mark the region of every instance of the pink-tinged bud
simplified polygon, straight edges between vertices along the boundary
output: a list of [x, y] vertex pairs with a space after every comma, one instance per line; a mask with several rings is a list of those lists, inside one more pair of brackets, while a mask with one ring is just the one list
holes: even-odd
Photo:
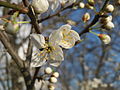
[[86, 5], [82, 2], [80, 2], [79, 5], [80, 8], [84, 8], [85, 6]]
[[105, 11], [110, 13], [114, 11], [114, 6], [111, 4], [110, 4], [106, 6]]
[[104, 44], [109, 44], [111, 41], [111, 37], [109, 35], [105, 34], [98, 34], [99, 38], [101, 39]]
[[89, 13], [85, 13], [82, 18], [83, 22], [88, 22], [86, 21], [90, 20], [90, 14]]
[[48, 0], [32, 0], [32, 3], [31, 4], [35, 11], [35, 13], [43, 13], [47, 11], [49, 7], [49, 5]]

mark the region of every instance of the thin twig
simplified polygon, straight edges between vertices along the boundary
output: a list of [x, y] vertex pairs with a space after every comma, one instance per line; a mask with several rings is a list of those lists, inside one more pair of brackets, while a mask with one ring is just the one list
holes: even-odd
[[8, 2], [0, 1], [0, 6], [4, 6], [5, 7], [14, 9], [19, 11], [23, 13], [28, 13], [28, 9], [15, 4], [12, 4]]

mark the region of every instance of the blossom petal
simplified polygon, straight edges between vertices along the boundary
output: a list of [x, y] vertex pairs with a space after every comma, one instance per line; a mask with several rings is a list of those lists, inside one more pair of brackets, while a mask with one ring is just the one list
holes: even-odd
[[33, 7], [36, 13], [43, 13], [47, 11], [49, 7], [49, 5], [48, 0], [32, 0], [32, 4], [31, 4]]
[[37, 52], [33, 52], [31, 63], [31, 67], [39, 67], [45, 64], [46, 63], [47, 57], [48, 55], [46, 50], [41, 51], [39, 50], [35, 51]]
[[69, 34], [70, 32], [70, 36], [72, 36], [75, 40], [76, 41], [80, 40], [80, 36], [79, 35], [76, 31], [72, 30], [70, 30]]
[[48, 63], [51, 63], [49, 64], [53, 66], [56, 67], [60, 66], [61, 62], [62, 61], [52, 61], [52, 60]]
[[68, 37], [67, 35], [64, 39], [63, 37], [63, 40], [60, 41], [59, 45], [63, 47], [64, 48], [68, 49], [73, 47], [75, 44], [75, 39], [72, 37], [68, 35]]
[[60, 0], [53, 0], [51, 1], [52, 5], [51, 3], [51, 9], [54, 11], [58, 8], [60, 4], [59, 1]]
[[30, 36], [33, 43], [38, 49], [43, 48], [45, 48], [45, 39], [43, 35], [39, 34], [31, 34]]
[[52, 50], [49, 55], [51, 60], [58, 61], [63, 61], [64, 60], [62, 48], [60, 48], [60, 47], [56, 45], [57, 46], [52, 47]]
[[59, 30], [56, 30], [52, 32], [49, 37], [49, 45], [52, 46], [58, 44], [60, 40], [62, 40], [63, 37]]
[[58, 29], [66, 35], [70, 32], [68, 31], [71, 30], [71, 26], [69, 24], [63, 25]]

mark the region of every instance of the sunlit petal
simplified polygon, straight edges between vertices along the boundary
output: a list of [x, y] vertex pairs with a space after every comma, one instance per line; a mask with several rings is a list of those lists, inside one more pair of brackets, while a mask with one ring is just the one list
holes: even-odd
[[33, 43], [38, 49], [43, 48], [45, 48], [45, 39], [43, 35], [39, 34], [31, 34], [30, 36]]
[[76, 31], [72, 30], [70, 30], [70, 33], [69, 31], [71, 38], [72, 36], [75, 40], [76, 41], [80, 40], [80, 36], [79, 35]]
[[33, 52], [31, 63], [31, 67], [39, 67], [45, 64], [47, 59], [47, 55], [48, 55], [46, 50], [41, 51], [37, 50]]
[[49, 64], [50, 62], [50, 66], [51, 65], [55, 67], [57, 67], [63, 62], [59, 61], [56, 61], [50, 60]]
[[52, 32], [49, 37], [49, 45], [52, 46], [56, 45], [57, 44], [61, 41], [63, 37], [59, 30], [56, 30]]
[[70, 36], [65, 36], [67, 37], [63, 38], [64, 39], [60, 41], [59, 45], [63, 47], [64, 48], [68, 49], [73, 47], [75, 44], [75, 39], [74, 38]]
[[68, 24], [62, 26], [57, 30], [59, 30], [65, 35], [67, 35], [71, 29], [71, 26]]
[[58, 46], [57, 45], [53, 47], [52, 46], [52, 50], [49, 55], [51, 60], [58, 61], [63, 61], [64, 60], [63, 53], [62, 49]]

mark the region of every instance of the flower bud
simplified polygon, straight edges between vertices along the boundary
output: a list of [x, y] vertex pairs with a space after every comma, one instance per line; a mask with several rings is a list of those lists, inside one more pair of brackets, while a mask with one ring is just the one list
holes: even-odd
[[111, 29], [115, 27], [113, 23], [110, 21], [111, 22], [107, 22], [104, 26], [103, 24], [103, 28], [107, 29]]
[[19, 24], [6, 23], [4, 27], [7, 33], [12, 34], [12, 35], [16, 34], [19, 28]]
[[92, 6], [94, 6], [95, 2], [94, 0], [88, 0], [88, 3]]
[[48, 89], [51, 90], [55, 90], [55, 87], [52, 85], [48, 85]]
[[95, 8], [87, 3], [85, 6], [87, 6], [85, 7], [89, 9], [93, 9]]
[[57, 82], [57, 78], [55, 77], [51, 77], [50, 80], [51, 83], [56, 83]]
[[105, 34], [98, 34], [99, 38], [103, 41], [104, 44], [109, 44], [111, 41], [111, 39], [109, 35]]
[[51, 75], [54, 77], [58, 78], [59, 77], [59, 73], [57, 72], [55, 72]]
[[114, 6], [110, 4], [108, 5], [107, 5], [105, 9], [107, 13], [108, 12], [110, 13], [114, 11]]
[[80, 8], [84, 8], [85, 6], [86, 5], [82, 2], [80, 2], [79, 5]]
[[90, 18], [90, 14], [89, 13], [85, 13], [82, 18], [83, 22], [87, 22]]
[[49, 67], [48, 66], [45, 70], [46, 75], [47, 74], [51, 74], [52, 73], [52, 69]]
[[43, 13], [47, 11], [49, 7], [49, 5], [48, 0], [33, 0], [31, 4], [33, 7], [36, 13]]

